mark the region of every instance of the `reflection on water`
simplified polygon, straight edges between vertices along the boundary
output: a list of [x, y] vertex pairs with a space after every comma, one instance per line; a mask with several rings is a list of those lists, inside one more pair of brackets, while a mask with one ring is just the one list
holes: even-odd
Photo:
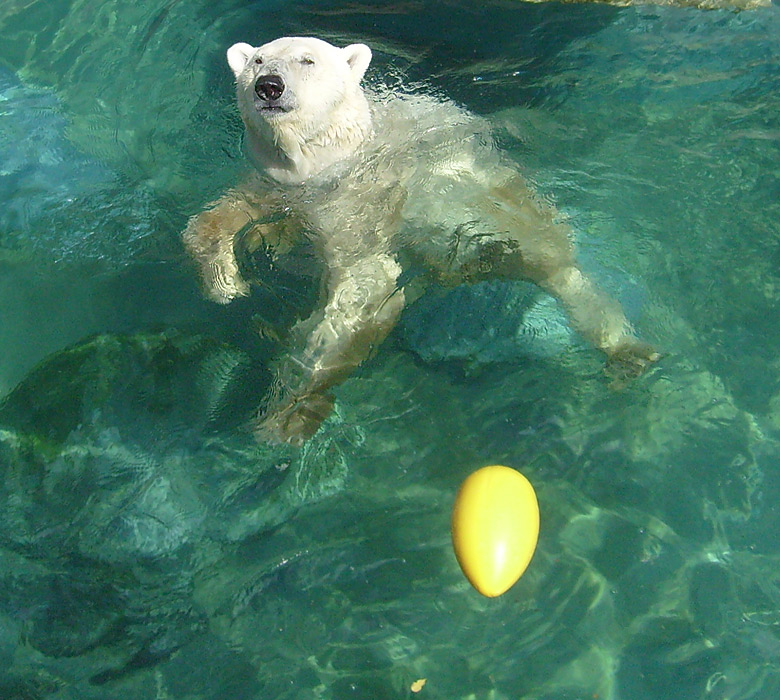
[[[404, 698], [416, 679], [427, 678], [422, 694], [435, 698], [776, 698], [780, 689], [780, 584], [778, 577], [780, 378], [777, 329], [780, 130], [780, 16], [777, 7], [742, 13], [584, 5], [368, 5], [258, 2], [11, 2], [0, 8], [0, 387], [0, 696], [4, 698]], [[372, 82], [425, 83], [497, 124], [501, 145], [572, 220], [584, 266], [625, 302], [641, 333], [667, 353], [656, 372], [619, 393], [607, 388], [599, 357], [569, 333], [554, 305], [527, 286], [495, 283], [435, 293], [419, 300], [375, 358], [338, 390], [335, 414], [302, 450], [254, 443], [245, 429], [294, 303], [308, 304], [299, 276], [254, 264], [269, 279], [231, 307], [215, 308], [199, 298], [194, 274], [177, 242], [187, 218], [245, 173], [224, 47], [302, 33], [375, 46]], [[539, 549], [527, 573], [504, 598], [487, 601], [469, 589], [449, 546], [449, 508], [462, 477], [489, 461], [520, 467], [537, 488], [543, 518]]]

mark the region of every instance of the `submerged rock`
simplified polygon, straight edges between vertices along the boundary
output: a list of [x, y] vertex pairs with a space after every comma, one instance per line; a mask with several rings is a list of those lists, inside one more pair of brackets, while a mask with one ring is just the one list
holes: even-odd
[[325, 435], [302, 453], [258, 444], [247, 427], [263, 389], [263, 374], [243, 351], [207, 337], [169, 332], [128, 336], [98, 336], [60, 352], [38, 366], [0, 405], [0, 621], [23, 625], [30, 645], [44, 655], [56, 658], [79, 657], [80, 668], [92, 671], [94, 683], [108, 682], [129, 671], [163, 661], [204, 626], [205, 617], [192, 602], [193, 579], [227, 554], [236, 543], [271, 530], [291, 516], [301, 504], [342, 489], [346, 471], [342, 453]]

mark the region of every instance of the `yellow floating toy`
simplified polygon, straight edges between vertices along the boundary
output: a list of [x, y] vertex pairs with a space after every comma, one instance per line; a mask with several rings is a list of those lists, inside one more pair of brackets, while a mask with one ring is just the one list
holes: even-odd
[[503, 466], [488, 466], [475, 471], [463, 482], [455, 499], [451, 525], [453, 544], [457, 559], [466, 577], [478, 592], [488, 597], [500, 596], [513, 585], [526, 569], [536, 548], [539, 530], [539, 509], [534, 489], [526, 478], [516, 470]]

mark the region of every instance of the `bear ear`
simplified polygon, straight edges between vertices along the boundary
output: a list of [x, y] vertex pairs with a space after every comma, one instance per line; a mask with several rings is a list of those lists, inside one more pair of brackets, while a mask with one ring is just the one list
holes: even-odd
[[357, 83], [361, 80], [372, 59], [372, 53], [369, 47], [364, 44], [353, 44], [341, 49]]
[[247, 62], [256, 49], [247, 43], [236, 43], [227, 50], [227, 61], [235, 76], [238, 77], [242, 72], [245, 67]]

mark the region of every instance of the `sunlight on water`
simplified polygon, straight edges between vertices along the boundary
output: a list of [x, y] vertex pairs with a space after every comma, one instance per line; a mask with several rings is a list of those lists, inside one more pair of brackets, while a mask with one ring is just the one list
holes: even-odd
[[[741, 12], [586, 4], [461, 3], [216, 2], [6, 0], [0, 9], [0, 456], [0, 697], [11, 700], [405, 698], [423, 677], [419, 698], [665, 700], [773, 700], [780, 692], [780, 474], [780, 335], [776, 318], [780, 297], [780, 7]], [[556, 303], [530, 284], [495, 281], [428, 292], [407, 307], [401, 324], [371, 360], [337, 390], [334, 414], [302, 449], [257, 443], [246, 428], [270, 382], [269, 369], [291, 325], [316, 303], [319, 265], [305, 246], [277, 267], [247, 240], [238, 257], [253, 283], [251, 296], [222, 307], [204, 300], [179, 236], [189, 218], [249, 173], [224, 50], [237, 40], [258, 44], [284, 34], [369, 43], [375, 58], [366, 80], [372, 89], [436, 95], [491, 121], [496, 144], [570, 221], [583, 267], [622, 302], [639, 333], [665, 353], [656, 370], [620, 391], [609, 388], [601, 357], [572, 332]], [[449, 513], [458, 486], [470, 471], [492, 462], [520, 468], [538, 490], [542, 521], [538, 553], [517, 585], [499, 600], [482, 599], [462, 578], [450, 546]], [[402, 279], [411, 291], [418, 270], [411, 264]]]

